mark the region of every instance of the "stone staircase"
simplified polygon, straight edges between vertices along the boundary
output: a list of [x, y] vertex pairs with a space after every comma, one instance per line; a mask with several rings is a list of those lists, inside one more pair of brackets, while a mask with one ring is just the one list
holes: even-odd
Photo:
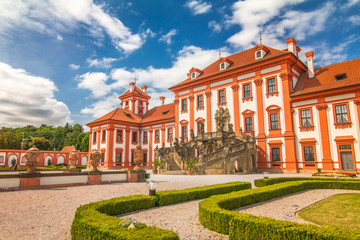
[[186, 175], [186, 172], [182, 170], [172, 170], [162, 173], [162, 175]]

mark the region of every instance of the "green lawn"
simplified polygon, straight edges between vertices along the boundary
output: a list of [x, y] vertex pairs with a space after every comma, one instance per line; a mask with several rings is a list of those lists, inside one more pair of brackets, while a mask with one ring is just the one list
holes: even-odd
[[351, 229], [360, 232], [360, 194], [354, 193], [347, 194], [341, 194], [335, 195], [317, 203], [309, 207], [298, 212], [298, 216], [303, 219], [310, 222], [320, 225], [332, 226], [347, 229]]

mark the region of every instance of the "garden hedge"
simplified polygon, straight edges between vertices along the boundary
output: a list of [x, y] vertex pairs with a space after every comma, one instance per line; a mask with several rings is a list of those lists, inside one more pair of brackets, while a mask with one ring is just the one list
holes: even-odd
[[175, 203], [208, 197], [212, 195], [227, 193], [238, 190], [251, 188], [251, 183], [235, 182], [233, 183], [228, 183], [187, 189], [174, 191], [166, 191], [158, 192], [156, 197], [142, 195], [138, 195], [122, 197], [92, 203], [79, 207], [76, 211], [71, 230], [72, 239], [121, 239], [128, 240], [132, 239], [136, 240], [145, 239], [165, 239], [170, 240], [179, 238], [175, 232], [154, 227], [147, 226], [141, 223], [139, 228], [133, 229], [125, 229], [118, 226], [121, 219], [115, 216], [122, 214], [144, 209], [152, 208], [158, 205], [167, 205]]
[[[311, 181], [315, 180], [328, 181], [334, 181], [334, 178], [318, 177], [277, 177], [279, 178], [255, 179], [254, 182], [255, 186], [257, 187], [261, 187], [275, 184], [284, 182], [293, 181], [298, 181], [311, 180]], [[339, 178], [339, 179], [335, 181], [359, 181], [358, 179], [350, 178]]]
[[223, 195], [213, 196], [200, 202], [199, 207], [199, 219], [201, 224], [206, 227], [217, 232], [229, 235], [229, 240], [236, 239], [332, 239], [360, 239], [360, 233], [333, 227], [319, 227], [312, 225], [297, 224], [293, 222], [276, 220], [233, 211], [229, 211], [244, 206], [268, 200], [309, 189], [345, 189], [360, 190], [360, 181], [339, 181], [331, 180], [325, 181], [321, 180], [295, 181], [285, 182], [274, 185], [266, 186], [259, 188], [229, 193]]

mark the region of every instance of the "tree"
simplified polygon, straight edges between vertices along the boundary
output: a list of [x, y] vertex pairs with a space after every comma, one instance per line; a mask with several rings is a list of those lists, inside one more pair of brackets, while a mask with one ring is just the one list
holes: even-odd
[[21, 147], [20, 141], [18, 137], [15, 133], [9, 131], [7, 132], [0, 132], [0, 149], [20, 149]]
[[89, 151], [88, 146], [89, 148], [89, 133], [88, 133], [82, 138], [81, 147], [81, 151], [83, 152], [87, 152]]
[[51, 147], [50, 141], [46, 139], [43, 137], [35, 137], [37, 138], [33, 138], [33, 145], [36, 145], [37, 148], [41, 150], [50, 150], [50, 145]]

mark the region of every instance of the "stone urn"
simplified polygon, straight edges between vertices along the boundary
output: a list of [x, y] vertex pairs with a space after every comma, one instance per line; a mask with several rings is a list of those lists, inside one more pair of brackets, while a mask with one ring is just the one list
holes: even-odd
[[39, 149], [34, 145], [32, 147], [26, 151], [26, 154], [24, 155], [25, 159], [25, 163], [28, 168], [29, 169], [25, 172], [28, 173], [36, 173], [36, 171], [35, 170], [38, 165], [41, 154]]
[[76, 169], [76, 163], [78, 159], [78, 152], [75, 148], [74, 146], [72, 150], [70, 153], [69, 157], [69, 161], [71, 166], [70, 169]]
[[135, 151], [134, 156], [134, 162], [136, 166], [135, 165], [134, 170], [142, 170], [141, 166], [143, 162], [143, 152], [141, 148], [141, 146], [142, 145], [138, 144]]
[[90, 164], [92, 167], [91, 171], [99, 171], [98, 168], [97, 168], [100, 162], [101, 157], [101, 153], [95, 149], [94, 148], [90, 154]]

